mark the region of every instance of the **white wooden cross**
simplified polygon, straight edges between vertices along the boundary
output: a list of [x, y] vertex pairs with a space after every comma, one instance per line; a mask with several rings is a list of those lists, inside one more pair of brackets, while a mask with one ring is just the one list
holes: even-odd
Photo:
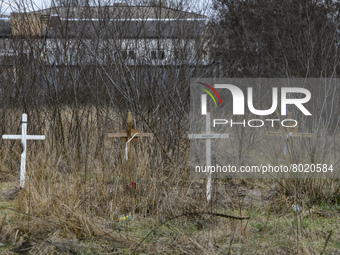
[[22, 114], [22, 120], [21, 135], [3, 135], [2, 138], [5, 139], [21, 139], [22, 147], [21, 159], [20, 174], [20, 188], [24, 188], [25, 180], [25, 175], [26, 155], [26, 141], [29, 140], [44, 140], [46, 136], [42, 135], [27, 135], [27, 114], [23, 113], [25, 114]]
[[[206, 133], [204, 134], [189, 134], [189, 139], [205, 139], [206, 141], [206, 168], [207, 170], [210, 165], [211, 167], [211, 139], [225, 139], [229, 138], [229, 134], [228, 133], [218, 134], [213, 134], [211, 133], [210, 120], [210, 113], [206, 112]], [[209, 202], [211, 199], [211, 174], [208, 172], [206, 191], [207, 201]]]

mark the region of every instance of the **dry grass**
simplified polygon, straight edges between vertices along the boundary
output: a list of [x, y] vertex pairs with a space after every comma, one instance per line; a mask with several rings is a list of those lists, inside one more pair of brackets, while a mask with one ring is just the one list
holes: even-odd
[[[204, 202], [204, 180], [189, 178], [187, 163], [188, 156], [186, 151], [181, 151], [182, 155], [173, 152], [165, 154], [162, 146], [157, 139], [143, 139], [137, 143], [132, 144], [128, 163], [124, 158], [124, 145], [118, 140], [104, 139], [99, 146], [97, 118], [87, 113], [85, 108], [81, 115], [89, 117], [80, 123], [83, 134], [79, 143], [73, 136], [77, 130], [74, 126], [73, 113], [66, 110], [62, 118], [65, 141], [59, 139], [51, 132], [57, 130], [61, 134], [60, 126], [48, 129], [49, 121], [43, 121], [42, 130], [47, 134], [47, 140], [43, 142], [34, 142], [29, 145], [26, 188], [20, 191], [15, 200], [9, 201], [0, 197], [0, 241], [4, 246], [0, 247], [1, 254], [139, 254], [143, 253], [152, 254], [164, 253], [169, 254], [318, 254], [324, 251], [324, 254], [340, 253], [339, 232], [339, 182], [332, 180], [320, 181], [304, 180], [286, 181], [285, 185], [275, 180], [219, 180], [215, 182], [214, 198], [211, 204]], [[21, 146], [16, 142], [3, 143], [1, 158], [1, 193], [18, 186], [18, 160]], [[184, 216], [189, 212], [214, 212], [239, 216], [251, 216], [249, 220], [240, 221], [206, 215]], [[132, 212], [132, 218], [127, 222], [118, 222], [119, 216]], [[297, 203], [303, 206], [303, 211], [299, 214], [294, 213], [291, 206]], [[110, 126], [101, 126], [101, 132], [105, 133]], [[297, 187], [303, 187], [309, 192]]]

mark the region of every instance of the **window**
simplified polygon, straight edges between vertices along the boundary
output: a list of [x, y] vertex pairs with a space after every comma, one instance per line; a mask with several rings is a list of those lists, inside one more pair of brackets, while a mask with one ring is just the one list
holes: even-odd
[[165, 59], [165, 54], [164, 50], [160, 50], [158, 53], [158, 58], [161, 59]]
[[128, 55], [129, 59], [135, 59], [135, 51], [131, 50], [128, 52]]
[[121, 58], [123, 59], [127, 59], [127, 52], [128, 51], [124, 50], [120, 52]]
[[152, 50], [151, 53], [151, 59], [161, 59], [159, 60], [165, 59], [165, 54], [164, 50], [158, 50], [160, 51]]
[[151, 59], [157, 59], [157, 53], [154, 49], [152, 52], [151, 50]]
[[187, 55], [184, 49], [179, 49], [181, 50], [176, 49], [175, 51], [174, 49], [174, 59], [180, 60], [179, 59], [185, 60], [187, 57]]
[[121, 50], [120, 52], [120, 56], [117, 56], [117, 53], [113, 54], [116, 56], [114, 57], [119, 57], [124, 60], [127, 59], [135, 59], [136, 57], [135, 51], [133, 50]]

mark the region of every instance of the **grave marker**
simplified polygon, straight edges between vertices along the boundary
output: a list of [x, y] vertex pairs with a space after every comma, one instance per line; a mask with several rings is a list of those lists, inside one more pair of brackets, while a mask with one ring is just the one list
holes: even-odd
[[138, 138], [141, 137], [151, 137], [154, 135], [151, 133], [147, 133], [139, 132], [138, 129], [132, 129], [132, 115], [130, 111], [129, 110], [127, 117], [127, 129], [125, 130], [121, 130], [121, 133], [108, 133], [108, 137], [111, 138], [113, 137], [118, 138], [122, 138], [122, 142], [125, 143], [125, 153], [126, 161], [128, 158], [128, 151], [130, 151], [130, 142], [134, 142], [138, 141]]
[[[211, 164], [211, 140], [214, 139], [225, 139], [229, 138], [229, 134], [228, 133], [218, 134], [213, 134], [211, 133], [210, 120], [210, 113], [206, 112], [206, 133], [204, 134], [189, 134], [189, 139], [205, 139], [206, 143], [206, 168], [207, 168], [212, 165]], [[211, 175], [212, 174], [208, 173], [206, 191], [207, 201], [209, 202], [211, 199]]]
[[20, 169], [20, 188], [24, 188], [25, 180], [25, 176], [26, 168], [25, 170], [26, 162], [26, 141], [29, 140], [44, 140], [46, 136], [42, 135], [27, 135], [27, 114], [23, 113], [22, 116], [21, 135], [3, 135], [2, 138], [5, 139], [20, 139], [22, 144], [21, 162]]
[[[289, 139], [291, 139], [292, 137], [309, 138], [310, 138], [314, 135], [311, 133], [297, 133], [297, 129], [296, 125], [295, 127], [291, 126], [293, 127], [285, 127], [283, 130], [283, 132], [268, 132], [268, 135], [271, 136], [280, 136], [282, 137], [284, 135], [286, 139], [286, 142], [284, 148], [284, 155], [286, 156], [286, 160], [289, 162], [290, 161], [290, 157], [289, 153], [287, 153], [289, 146]], [[292, 114], [290, 111], [288, 114], [288, 119], [292, 119]], [[294, 122], [291, 122], [288, 124], [292, 123]]]

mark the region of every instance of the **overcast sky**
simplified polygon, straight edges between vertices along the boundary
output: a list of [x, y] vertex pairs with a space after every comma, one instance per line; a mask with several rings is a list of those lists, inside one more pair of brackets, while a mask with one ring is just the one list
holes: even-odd
[[[50, 1], [48, 0], [39, 0], [29, 1], [23, 0], [25, 1], [19, 0], [0, 0], [0, 8], [1, 14], [9, 14], [12, 12], [16, 12], [20, 9], [37, 9], [46, 8], [50, 3]], [[48, 5], [45, 3], [48, 2]]]
[[[51, 1], [53, 0], [0, 0], [0, 13], [3, 14], [9, 14], [12, 12], [17, 12], [20, 8], [21, 12], [23, 10], [31, 10], [36, 9], [34, 10], [40, 9], [47, 8], [51, 6]], [[184, 0], [181, 2], [191, 2], [188, 4], [182, 4], [185, 6], [190, 6], [190, 10], [192, 11], [203, 10], [207, 10], [207, 5], [209, 5], [210, 4], [212, 0], [202, 0], [198, 1], [192, 0]], [[127, 2], [123, 0], [122, 1], [116, 0], [117, 1], [111, 0], [99, 0], [103, 3], [108, 3], [108, 5], [112, 5], [115, 2]], [[130, 5], [134, 5], [131, 3], [135, 2], [139, 2], [142, 0], [132, 0], [128, 1], [131, 2]], [[98, 0], [93, 1], [98, 2]]]

